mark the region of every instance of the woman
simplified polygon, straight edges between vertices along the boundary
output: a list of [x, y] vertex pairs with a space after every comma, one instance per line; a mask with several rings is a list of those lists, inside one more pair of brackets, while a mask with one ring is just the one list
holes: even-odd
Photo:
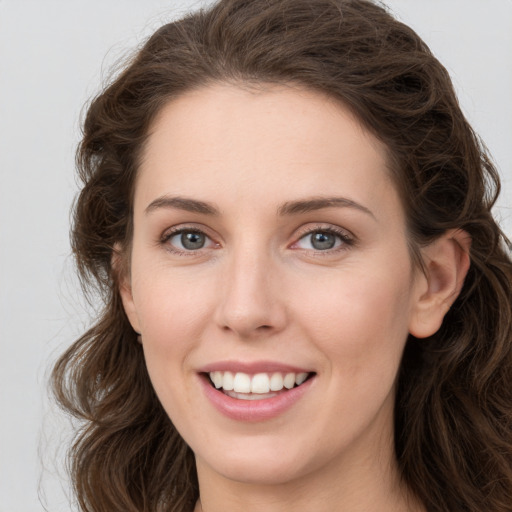
[[485, 151], [461, 113], [447, 73], [416, 34], [374, 3], [363, 0], [226, 0], [158, 30], [123, 71], [89, 106], [77, 162], [84, 185], [75, 208], [73, 247], [85, 285], [98, 284], [106, 305], [98, 322], [61, 357], [54, 370], [54, 385], [59, 403], [85, 423], [71, 452], [73, 482], [82, 511], [286, 511], [510, 511], [512, 507], [512, 364], [511, 302], [512, 266], [503, 235], [489, 212], [499, 191], [499, 179]]

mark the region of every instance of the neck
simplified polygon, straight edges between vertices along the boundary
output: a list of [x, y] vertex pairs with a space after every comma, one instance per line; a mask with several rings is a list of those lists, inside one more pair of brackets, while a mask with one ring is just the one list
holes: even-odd
[[309, 512], [313, 510], [319, 512], [425, 512], [424, 508], [401, 483], [395, 458], [392, 440], [389, 440], [384, 454], [381, 443], [379, 450], [368, 450], [368, 456], [361, 458], [361, 452], [356, 449], [357, 457], [346, 454], [341, 461], [336, 459], [331, 465], [322, 467], [289, 481], [272, 484], [248, 483], [225, 478], [209, 468], [203, 461], [197, 460], [198, 473], [200, 488], [200, 500], [196, 507], [195, 512], [271, 512]]

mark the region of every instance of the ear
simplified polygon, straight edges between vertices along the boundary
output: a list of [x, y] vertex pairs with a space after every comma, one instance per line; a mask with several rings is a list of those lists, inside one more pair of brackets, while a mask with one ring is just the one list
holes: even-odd
[[421, 254], [424, 264], [424, 275], [418, 271], [417, 296], [414, 303], [409, 328], [409, 333], [418, 338], [423, 338], [433, 335], [440, 327], [445, 315], [458, 296], [461, 290], [470, 265], [469, 253], [471, 245], [471, 238], [468, 233], [462, 230], [450, 230], [441, 237], [422, 249]]
[[117, 282], [124, 310], [134, 331], [140, 334], [140, 325], [136, 309], [133, 298], [132, 290], [129, 267], [120, 245], [116, 243], [114, 249], [112, 256], [112, 266], [117, 278]]

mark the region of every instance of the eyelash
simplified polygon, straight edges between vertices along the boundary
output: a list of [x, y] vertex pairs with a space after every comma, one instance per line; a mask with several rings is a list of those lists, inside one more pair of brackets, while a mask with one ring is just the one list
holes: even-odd
[[[357, 240], [345, 230], [331, 226], [327, 226], [318, 225], [312, 228], [305, 228], [294, 243], [290, 246], [293, 248], [303, 239], [316, 233], [328, 234], [336, 236], [341, 241], [340, 246], [323, 250], [319, 249], [307, 249], [295, 248], [301, 250], [312, 252], [316, 255], [322, 256], [326, 256], [346, 250], [355, 244]], [[173, 253], [182, 256], [196, 256], [204, 247], [194, 250], [193, 249], [187, 250], [180, 249], [169, 243], [172, 238], [183, 233], [193, 233], [205, 236], [209, 240], [218, 246], [219, 244], [213, 241], [211, 237], [207, 235], [203, 229], [193, 226], [183, 226], [172, 228], [164, 233], [160, 240], [160, 245], [166, 245], [168, 250]]]
[[204, 230], [200, 228], [193, 226], [179, 226], [181, 227], [172, 228], [164, 233], [160, 240], [160, 244], [165, 245], [168, 250], [173, 253], [182, 256], [194, 256], [203, 249], [203, 247], [197, 250], [186, 250], [180, 249], [176, 247], [169, 243], [172, 238], [178, 235], [185, 233], [193, 233], [203, 235], [207, 239], [213, 242], [210, 236], [208, 236]]
[[[313, 228], [307, 228], [301, 233], [296, 242], [291, 245], [294, 246], [304, 239], [316, 233], [328, 234], [333, 235], [339, 239], [341, 243], [338, 247], [323, 250], [317, 249], [303, 249], [303, 250], [311, 251], [316, 256], [329, 256], [346, 250], [355, 245], [356, 241], [354, 237], [345, 230], [334, 226], [328, 226], [318, 225]], [[302, 250], [299, 247], [298, 250]]]

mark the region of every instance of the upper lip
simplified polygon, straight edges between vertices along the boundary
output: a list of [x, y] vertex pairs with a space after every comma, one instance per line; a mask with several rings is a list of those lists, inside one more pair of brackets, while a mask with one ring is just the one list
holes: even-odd
[[239, 361], [227, 360], [225, 361], [218, 361], [207, 364], [198, 370], [199, 373], [208, 373], [216, 371], [230, 371], [234, 373], [240, 372], [249, 374], [266, 373], [273, 373], [277, 372], [286, 373], [311, 373], [311, 370], [288, 364], [274, 361], [254, 361], [250, 362], [244, 361]]

